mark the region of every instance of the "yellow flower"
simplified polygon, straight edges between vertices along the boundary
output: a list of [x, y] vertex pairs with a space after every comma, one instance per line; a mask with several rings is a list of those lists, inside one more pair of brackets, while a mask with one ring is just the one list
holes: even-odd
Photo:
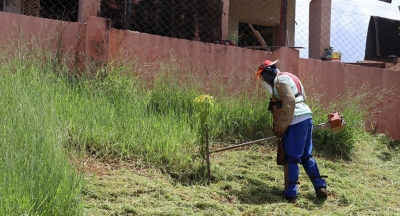
[[213, 106], [213, 97], [209, 95], [201, 95], [197, 97], [194, 100], [194, 102], [199, 103], [209, 104], [209, 105]]

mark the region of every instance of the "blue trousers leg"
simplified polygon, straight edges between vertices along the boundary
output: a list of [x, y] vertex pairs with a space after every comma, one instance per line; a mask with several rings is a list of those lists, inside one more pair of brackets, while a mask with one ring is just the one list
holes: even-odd
[[313, 148], [312, 141], [312, 128], [313, 126], [312, 119], [308, 119], [293, 125], [290, 125], [286, 130], [283, 137], [283, 145], [285, 152], [285, 157], [288, 164], [288, 168], [289, 188], [283, 193], [287, 196], [296, 197], [298, 188], [296, 184], [298, 178], [299, 172], [298, 163], [302, 163], [304, 169], [311, 180], [315, 189], [322, 186], [326, 187], [325, 180], [321, 179], [320, 175], [316, 161], [312, 157], [312, 152]]
[[315, 189], [319, 187], [326, 187], [326, 182], [320, 176], [319, 170], [316, 162], [311, 156], [308, 160], [303, 162], [302, 165], [311, 181], [312, 182]]
[[299, 168], [297, 163], [289, 163], [288, 165], [287, 163], [288, 169], [288, 188], [284, 191], [284, 195], [288, 197], [296, 197], [298, 192], [298, 185], [297, 185], [299, 173]]

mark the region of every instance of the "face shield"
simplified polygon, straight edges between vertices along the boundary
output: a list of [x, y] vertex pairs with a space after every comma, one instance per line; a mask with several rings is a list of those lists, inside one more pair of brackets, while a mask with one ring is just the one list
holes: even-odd
[[262, 86], [266, 89], [268, 93], [272, 95], [273, 91], [272, 86], [263, 81], [261, 81]]
[[271, 85], [273, 85], [273, 81], [275, 78], [278, 72], [278, 70], [276, 66], [276, 62], [279, 60], [272, 62], [269, 60], [267, 60], [260, 64], [256, 77], [257, 75], [257, 78], [262, 80], [266, 82]]

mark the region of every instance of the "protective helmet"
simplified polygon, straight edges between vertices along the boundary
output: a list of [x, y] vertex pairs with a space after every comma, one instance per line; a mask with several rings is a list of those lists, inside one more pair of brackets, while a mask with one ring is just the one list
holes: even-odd
[[260, 63], [259, 69], [258, 69], [256, 77], [259, 78], [259, 76], [262, 76], [263, 80], [270, 84], [272, 84], [277, 74], [278, 70], [275, 64], [280, 60], [273, 61], [273, 62], [269, 60], [265, 60], [264, 62]]

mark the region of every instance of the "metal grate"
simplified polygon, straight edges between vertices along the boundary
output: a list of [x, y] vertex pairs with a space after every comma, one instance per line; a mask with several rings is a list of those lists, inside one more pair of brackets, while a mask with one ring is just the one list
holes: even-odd
[[40, 6], [40, 0], [24, 0], [22, 4], [22, 14], [30, 16], [39, 16]]
[[[75, 22], [79, 21], [84, 22], [86, 17], [81, 14], [91, 10], [90, 15], [98, 16], [111, 19], [112, 28], [129, 30], [168, 37], [234, 46], [267, 50], [264, 46], [268, 46], [272, 51], [282, 46], [286, 46], [300, 48], [300, 57], [327, 60], [332, 60], [326, 49], [332, 46], [334, 54], [341, 53], [341, 61], [348, 63], [362, 63], [365, 57], [368, 26], [369, 21], [372, 16], [376, 16], [375, 12], [384, 8], [373, 8], [372, 12], [368, 13], [357, 11], [346, 11], [341, 8], [334, 8], [339, 5], [340, 0], [335, 1], [331, 8], [315, 8], [308, 0], [306, 4], [299, 1], [275, 0], [173, 0], [166, 1], [156, 0], [22, 0], [20, 5], [2, 1], [1, 6], [2, 11], [16, 13], [45, 18]], [[387, 67], [398, 68], [397, 60], [393, 57], [393, 64]], [[321, 10], [322, 20], [318, 14], [310, 13], [316, 10]], [[371, 3], [365, 3], [365, 9], [372, 8]], [[319, 29], [315, 29], [312, 23], [317, 24]], [[393, 34], [399, 36], [400, 31]], [[383, 2], [382, 5], [392, 5]], [[345, 0], [342, 5], [347, 6]]]
[[78, 18], [78, 16], [79, 0], [66, 0], [64, 1], [60, 0], [56, 1], [50, 0], [41, 0], [39, 1], [40, 9], [40, 17], [67, 21], [76, 22], [77, 22]]

